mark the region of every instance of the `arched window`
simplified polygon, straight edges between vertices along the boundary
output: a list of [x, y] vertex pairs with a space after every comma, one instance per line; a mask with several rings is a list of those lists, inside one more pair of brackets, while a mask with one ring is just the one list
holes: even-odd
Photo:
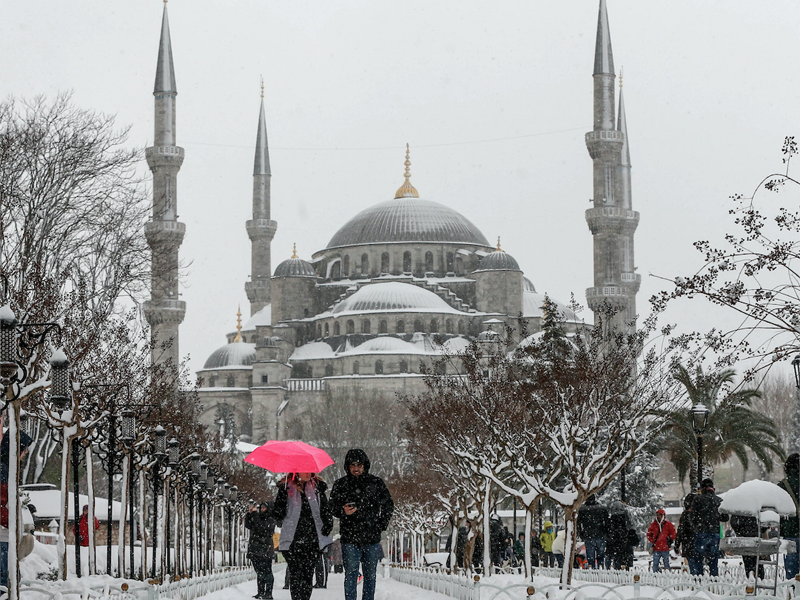
[[352, 320], [348, 320], [346, 324], [346, 330], [347, 334], [354, 334], [354, 321]]
[[333, 266], [331, 270], [331, 279], [337, 280], [341, 278], [341, 265], [340, 261], [337, 261]]
[[390, 256], [388, 252], [384, 252], [381, 256], [381, 273], [389, 273], [390, 269]]
[[384, 333], [382, 334], [388, 333], [388, 329], [387, 322], [386, 320], [381, 320], [379, 324], [379, 333]]
[[352, 371], [355, 375], [359, 374], [359, 372], [360, 366], [358, 361], [356, 361], [353, 363], [353, 367]]
[[383, 365], [383, 361], [379, 360], [378, 359], [375, 363], [375, 374], [383, 374], [384, 370]]
[[344, 277], [349, 277], [350, 273], [350, 259], [349, 255], [346, 255], [343, 260], [343, 273]]
[[425, 271], [428, 272], [432, 272], [433, 270], [433, 253], [429, 251], [425, 253]]
[[455, 266], [455, 271], [456, 275], [460, 275], [459, 276], [464, 274], [464, 267], [463, 260], [460, 255], [456, 257]]
[[318, 324], [316, 329], [317, 333], [316, 337], [319, 338], [323, 337], [322, 336], [322, 329], [320, 324]]
[[339, 322], [335, 322], [334, 325], [333, 332], [334, 330], [334, 336], [336, 336], [340, 335], [340, 326]]
[[464, 322], [460, 320], [458, 323], [458, 332], [461, 336], [462, 335], [465, 333], [465, 327]]
[[405, 360], [401, 360], [399, 364], [399, 372], [402, 373], [407, 373], [408, 371], [408, 364]]
[[424, 330], [423, 325], [421, 320], [415, 320], [414, 327], [414, 331], [417, 332], [423, 332]]
[[325, 337], [328, 337], [330, 334], [330, 330], [329, 323], [326, 322], [324, 326], [324, 333]]
[[228, 375], [227, 378], [226, 383], [226, 387], [235, 387], [235, 379], [233, 375]]
[[247, 341], [247, 340], [246, 336], [242, 336], [242, 342], [246, 343]]
[[333, 365], [328, 363], [325, 367], [325, 377], [329, 377], [333, 376]]
[[252, 375], [249, 375], [247, 378], [247, 386], [248, 388], [252, 388], [253, 386], [253, 379]]
[[304, 308], [304, 317], [307, 318], [308, 318], [309, 314], [309, 312], [308, 308]]
[[446, 255], [446, 266], [447, 272], [453, 272], [454, 268], [454, 256], [452, 252], [448, 252]]
[[403, 273], [411, 273], [412, 269], [412, 256], [410, 251], [406, 251], [403, 255]]
[[433, 333], [438, 333], [439, 329], [438, 319], [432, 319], [430, 323], [430, 332]]
[[361, 332], [367, 334], [371, 333], [370, 332], [370, 320], [365, 318], [362, 322], [361, 327]]
[[368, 276], [370, 271], [369, 264], [369, 257], [367, 253], [363, 253], [361, 257], [361, 271], [363, 276]]
[[445, 329], [446, 333], [451, 334], [453, 333], [453, 323], [451, 319], [447, 319], [445, 325]]
[[396, 333], [400, 334], [405, 333], [405, 324], [403, 320], [398, 320], [396, 324]]

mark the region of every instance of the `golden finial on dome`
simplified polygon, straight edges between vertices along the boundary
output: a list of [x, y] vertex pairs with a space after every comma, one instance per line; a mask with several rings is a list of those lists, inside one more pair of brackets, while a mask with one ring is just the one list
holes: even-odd
[[404, 172], [405, 181], [403, 185], [397, 190], [395, 198], [409, 198], [407, 197], [419, 198], [419, 192], [411, 185], [410, 180], [411, 173], [410, 170], [410, 151], [409, 144], [407, 144], [406, 151], [406, 158], [404, 163], [405, 167], [405, 174]]
[[264, 83], [263, 74], [261, 77], [261, 99], [265, 98], [264, 97]]
[[293, 243], [293, 253], [291, 257], [292, 259], [296, 259], [299, 258], [296, 251], [296, 243]]
[[498, 236], [497, 243], [497, 248], [496, 246], [497, 251], [503, 251], [501, 247], [501, 240], [500, 236]]
[[619, 89], [622, 90], [623, 86], [623, 67], [620, 68], [619, 85]]
[[237, 312], [237, 333], [234, 342], [241, 342], [242, 340], [241, 334], [242, 326], [241, 319], [242, 313], [239, 305]]

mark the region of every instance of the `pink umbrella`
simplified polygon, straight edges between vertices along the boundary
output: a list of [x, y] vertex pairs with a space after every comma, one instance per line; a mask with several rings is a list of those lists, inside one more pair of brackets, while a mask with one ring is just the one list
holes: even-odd
[[261, 467], [276, 473], [290, 473], [295, 472], [318, 473], [328, 466], [335, 463], [325, 451], [300, 441], [269, 441], [253, 451], [245, 458], [245, 462]]

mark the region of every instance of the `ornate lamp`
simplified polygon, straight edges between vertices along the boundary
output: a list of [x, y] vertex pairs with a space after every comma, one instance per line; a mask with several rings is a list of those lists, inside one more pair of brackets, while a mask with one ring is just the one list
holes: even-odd
[[13, 312], [8, 305], [0, 307], [0, 377], [5, 382], [9, 382], [13, 379], [17, 372], [16, 353], [16, 334], [17, 320]]
[[154, 431], [154, 436], [155, 440], [154, 445], [154, 453], [157, 458], [162, 459], [166, 457], [166, 431], [161, 425], [157, 425]]
[[61, 414], [70, 408], [72, 404], [71, 393], [69, 381], [69, 361], [62, 350], [55, 350], [50, 358], [51, 372], [51, 388], [50, 403], [55, 411]]
[[169, 466], [173, 468], [177, 467], [180, 461], [180, 442], [174, 437], [168, 441], [168, 460]]
[[136, 413], [130, 409], [126, 409], [122, 413], [119, 441], [128, 447], [135, 440], [136, 420]]
[[800, 390], [800, 354], [797, 354], [791, 363], [794, 371], [796, 382], [796, 387]]
[[698, 401], [691, 410], [692, 421], [694, 432], [699, 435], [703, 435], [707, 425], [709, 414], [708, 408], [702, 403]]
[[238, 486], [234, 485], [230, 487], [230, 498], [231, 502], [236, 503], [238, 499]]

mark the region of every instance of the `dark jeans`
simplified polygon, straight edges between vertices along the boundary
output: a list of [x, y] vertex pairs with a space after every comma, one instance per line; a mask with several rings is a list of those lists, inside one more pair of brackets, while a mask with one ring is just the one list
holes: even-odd
[[257, 576], [257, 585], [258, 595], [262, 597], [272, 597], [274, 578], [272, 571], [272, 559], [265, 556], [252, 556], [251, 561], [256, 572]]
[[359, 565], [361, 565], [363, 576], [363, 583], [362, 600], [374, 600], [377, 564], [384, 553], [379, 543], [360, 547], [352, 544], [342, 544], [342, 550], [345, 575], [344, 586], [345, 600], [357, 600], [357, 590], [359, 571]]
[[590, 569], [604, 568], [606, 545], [606, 540], [601, 538], [585, 539], [586, 559]]
[[9, 546], [7, 542], [0, 542], [0, 585], [8, 587], [8, 552]]
[[313, 578], [319, 554], [319, 548], [315, 545], [299, 545], [293, 544], [290, 550], [284, 552], [288, 567], [288, 576], [291, 600], [309, 600], [311, 596]]
[[800, 567], [798, 550], [800, 550], [800, 539], [796, 537], [794, 538], [785, 538], [789, 541], [793, 541], [795, 544], [795, 552], [786, 554], [784, 560], [786, 575], [786, 579], [788, 580], [796, 576]]
[[554, 567], [556, 563], [555, 562], [555, 558], [553, 552], [543, 552], [542, 554], [541, 563], [542, 567]]
[[704, 561], [708, 564], [710, 576], [718, 576], [719, 537], [718, 533], [709, 533], [699, 532], [695, 534], [694, 560], [695, 560], [693, 575], [701, 575], [703, 572], [703, 565]]

